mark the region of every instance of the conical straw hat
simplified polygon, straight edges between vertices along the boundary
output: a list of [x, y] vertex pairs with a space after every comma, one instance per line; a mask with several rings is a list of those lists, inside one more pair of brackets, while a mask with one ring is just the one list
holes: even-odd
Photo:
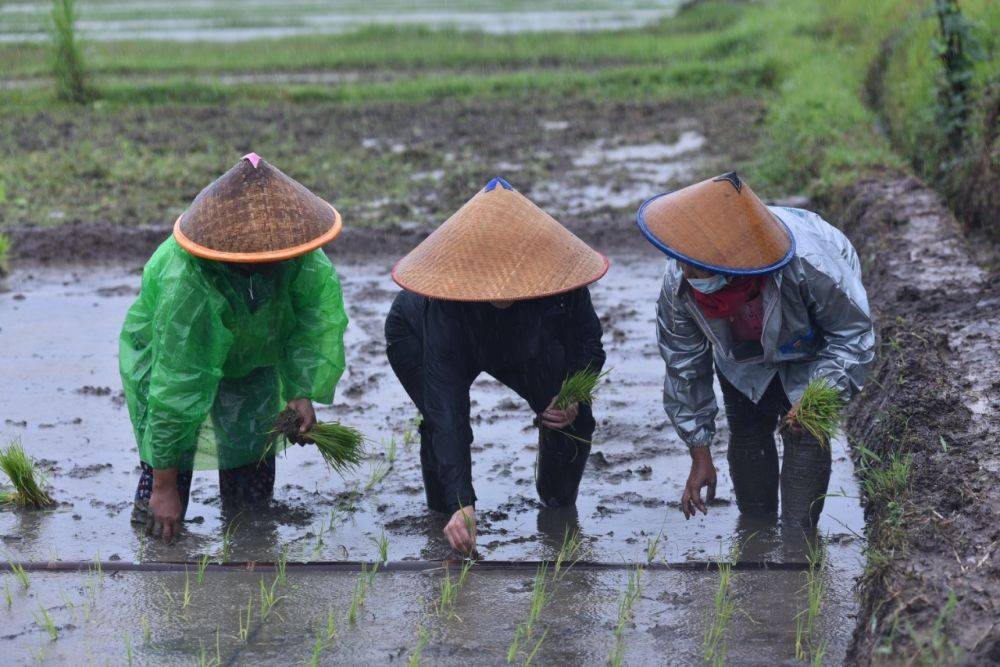
[[779, 269], [789, 261], [794, 253], [795, 243], [790, 231], [733, 171], [671, 193], [657, 195], [644, 202], [637, 212], [637, 222], [640, 229], [651, 243], [665, 253], [683, 262], [708, 271], [736, 275], [751, 275], [767, 273]]
[[175, 223], [174, 236], [182, 247], [195, 256], [218, 261], [240, 263], [261, 263], [281, 261], [302, 255], [329, 242], [339, 234], [342, 224], [339, 212], [299, 183], [265, 161], [253, 152], [242, 158], [236, 165], [203, 190]]
[[392, 272], [393, 279], [406, 290], [434, 298], [459, 301], [505, 301], [531, 299], [562, 293], [587, 285], [601, 278], [610, 267], [607, 258], [595, 251], [498, 176], [408, 254], [397, 263]]

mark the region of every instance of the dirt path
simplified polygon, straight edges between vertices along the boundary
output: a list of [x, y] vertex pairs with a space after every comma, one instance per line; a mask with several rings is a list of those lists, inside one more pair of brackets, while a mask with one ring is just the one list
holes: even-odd
[[896, 494], [881, 488], [867, 497], [870, 549], [881, 558], [872, 563], [862, 583], [863, 606], [851, 660], [868, 664], [876, 648], [888, 644], [901, 657], [919, 651], [932, 662], [949, 662], [962, 654], [974, 664], [1000, 663], [1000, 493], [996, 482], [1000, 459], [1000, 287], [996, 275], [978, 265], [963, 231], [935, 194], [912, 178], [889, 176], [856, 184], [843, 197], [846, 206], [841, 219], [866, 263], [866, 281], [877, 318], [882, 345], [873, 379], [854, 408], [849, 427], [853, 438], [883, 460], [871, 463], [875, 471], [887, 467], [895, 450], [912, 461], [908, 485]]

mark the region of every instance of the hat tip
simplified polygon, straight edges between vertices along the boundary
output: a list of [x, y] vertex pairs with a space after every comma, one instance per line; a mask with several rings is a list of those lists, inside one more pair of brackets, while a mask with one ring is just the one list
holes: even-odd
[[712, 179], [715, 182], [727, 181], [739, 192], [741, 192], [743, 184], [737, 172], [735, 171], [731, 171]]
[[510, 185], [510, 183], [500, 176], [496, 176], [488, 182], [484, 190], [487, 192], [494, 190], [498, 185], [504, 189], [512, 191], [515, 189]]
[[259, 166], [258, 165], [262, 158], [257, 154], [254, 151], [243, 156], [241, 159], [248, 160], [255, 169]]

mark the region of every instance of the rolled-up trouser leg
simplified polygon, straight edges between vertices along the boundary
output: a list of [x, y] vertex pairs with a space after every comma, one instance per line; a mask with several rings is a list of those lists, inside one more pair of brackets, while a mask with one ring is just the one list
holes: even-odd
[[272, 499], [276, 475], [276, 464], [274, 456], [269, 456], [258, 462], [234, 468], [219, 471], [219, 482], [221, 502], [225, 511], [241, 511], [248, 508], [258, 508], [264, 506]]
[[596, 424], [589, 405], [581, 405], [576, 420], [562, 433], [543, 427], [539, 427], [539, 447], [536, 462], [535, 479], [537, 492], [542, 503], [548, 507], [567, 507], [575, 504], [580, 484], [591, 448], [590, 444]]
[[783, 522], [813, 527], [817, 524], [822, 511], [831, 473], [832, 457], [829, 445], [823, 446], [815, 437], [808, 433], [797, 436], [792, 436], [783, 431], [782, 436], [784, 447], [781, 480], [781, 514]]
[[738, 508], [744, 514], [767, 514], [776, 513], [778, 508], [778, 458], [773, 432], [777, 417], [773, 412], [761, 409], [726, 380], [720, 373], [718, 377], [722, 388], [730, 435], [727, 457]]

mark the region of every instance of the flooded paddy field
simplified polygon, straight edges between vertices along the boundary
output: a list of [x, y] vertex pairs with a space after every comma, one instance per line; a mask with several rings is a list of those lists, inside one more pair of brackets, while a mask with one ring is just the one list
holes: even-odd
[[[196, 472], [184, 533], [172, 547], [151, 542], [128, 522], [139, 464], [117, 374], [117, 336], [123, 315], [138, 291], [140, 266], [22, 267], [9, 276], [0, 301], [3, 374], [16, 380], [5, 394], [0, 435], [19, 438], [45, 469], [59, 506], [49, 512], [0, 512], [3, 557], [12, 561], [196, 562], [206, 554], [211, 560], [273, 562], [283, 553], [289, 562], [376, 561], [380, 536], [388, 538], [388, 561], [436, 562], [453, 556], [440, 533], [444, 519], [424, 509], [413, 408], [386, 364], [382, 322], [396, 289], [388, 276], [393, 257], [358, 259], [336, 259], [351, 320], [346, 339], [348, 365], [333, 405], [318, 410], [319, 419], [338, 419], [358, 427], [372, 440], [371, 453], [355, 478], [331, 475], [314, 449], [294, 447], [279, 459], [274, 506], [262, 517], [222, 517], [215, 474]], [[595, 412], [599, 424], [576, 512], [544, 510], [537, 504], [532, 475], [537, 440], [528, 407], [513, 393], [485, 375], [473, 387], [474, 466], [481, 557], [490, 561], [540, 561], [556, 559], [567, 527], [581, 531], [581, 561], [622, 564], [621, 569], [593, 570], [582, 566], [559, 583], [539, 623], [548, 634], [536, 657], [539, 665], [562, 661], [602, 664], [608, 659], [630, 562], [647, 563], [648, 545], [660, 535], [652, 562], [698, 563], [724, 559], [739, 540], [744, 562], [792, 563], [795, 570], [734, 571], [732, 587], [739, 610], [731, 621], [729, 644], [733, 664], [761, 664], [794, 657], [795, 617], [805, 606], [805, 544], [802, 534], [740, 523], [726, 470], [724, 421], [715, 455], [720, 493], [709, 514], [685, 522], [677, 504], [688, 470], [688, 454], [661, 410], [662, 365], [654, 342], [654, 305], [663, 259], [652, 250], [631, 249], [612, 254], [612, 271], [591, 289], [604, 326], [611, 378], [601, 389]], [[204, 585], [189, 583], [190, 603], [181, 610], [170, 608], [184, 598], [184, 574], [156, 572], [104, 573], [104, 584], [94, 593], [93, 574], [29, 573], [30, 587], [23, 591], [10, 573], [4, 577], [14, 597], [5, 615], [5, 644], [22, 660], [85, 655], [99, 663], [124, 661], [126, 634], [136, 655], [190, 664], [203, 646], [214, 657], [216, 627], [224, 663], [286, 656], [295, 663], [307, 660], [328, 610], [337, 615], [338, 636], [322, 654], [330, 664], [381, 664], [406, 656], [418, 642], [419, 628], [431, 624], [425, 656], [432, 664], [503, 663], [516, 626], [530, 605], [534, 565], [512, 570], [473, 569], [455, 604], [455, 618], [440, 619], [433, 611], [443, 572], [386, 571], [377, 574], [356, 628], [344, 620], [359, 574], [301, 572], [288, 565], [288, 586], [276, 610], [245, 644], [238, 636], [238, 613], [274, 572], [207, 572]], [[700, 570], [646, 571], [627, 631], [627, 662], [698, 663], [719, 574]], [[843, 657], [854, 621], [853, 580], [860, 573], [863, 519], [845, 442], [836, 442], [830, 498], [820, 526], [828, 583], [821, 624], [831, 660]], [[56, 641], [43, 629], [42, 608], [58, 627]], [[152, 639], [142, 639], [145, 615]]]

